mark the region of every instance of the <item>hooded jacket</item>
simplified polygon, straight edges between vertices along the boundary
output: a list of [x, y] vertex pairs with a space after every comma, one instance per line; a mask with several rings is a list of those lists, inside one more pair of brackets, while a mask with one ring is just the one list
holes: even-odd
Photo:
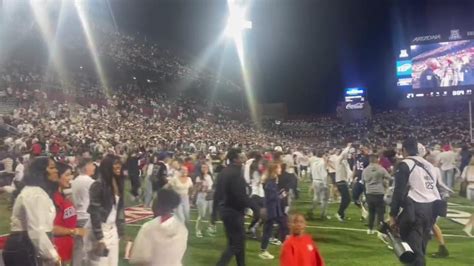
[[131, 265], [150, 266], [181, 266], [183, 262], [181, 262], [187, 247], [188, 232], [184, 224], [174, 217], [168, 219], [163, 222], [161, 217], [156, 217], [156, 218], [144, 224], [141, 228], [134, 242], [131, 257], [129, 261]]

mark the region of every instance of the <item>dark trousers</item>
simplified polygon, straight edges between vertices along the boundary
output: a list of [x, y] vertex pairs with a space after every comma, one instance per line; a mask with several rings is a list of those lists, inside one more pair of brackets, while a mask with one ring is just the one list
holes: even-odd
[[223, 222], [228, 244], [226, 250], [222, 254], [220, 259], [217, 264], [217, 266], [221, 266], [228, 265], [234, 255], [238, 266], [245, 266], [245, 235], [244, 214], [233, 209], [222, 207], [220, 211], [221, 217]]
[[139, 196], [139, 190], [141, 185], [140, 178], [138, 175], [132, 175], [131, 177], [130, 175], [131, 187], [131, 194], [135, 197]]
[[35, 255], [36, 253], [35, 249], [27, 234], [26, 230], [25, 232], [11, 233], [8, 238], [6, 242], [5, 247], [3, 251], [3, 258], [5, 266], [36, 266], [40, 265]]
[[345, 216], [345, 211], [349, 205], [350, 203], [350, 198], [349, 189], [346, 181], [341, 181], [336, 183], [337, 185], [338, 190], [341, 196], [341, 202], [339, 208], [338, 213], [343, 219]]
[[361, 208], [362, 202], [361, 204], [360, 198], [363, 193], [365, 188], [364, 185], [359, 182], [356, 181], [353, 186], [352, 191], [352, 199], [354, 203], [357, 207]]
[[261, 219], [261, 215], [260, 212], [264, 205], [263, 198], [256, 195], [252, 195], [252, 196], [250, 199], [252, 202], [253, 203], [251, 208], [253, 213], [252, 221], [251, 222], [248, 228], [249, 229], [253, 228], [260, 220]]
[[367, 194], [366, 196], [368, 208], [369, 215], [368, 218], [368, 226], [370, 230], [372, 230], [374, 226], [375, 219], [375, 215], [377, 215], [377, 225], [381, 225], [379, 224], [384, 220], [385, 208], [384, 195], [382, 194]]
[[[413, 207], [412, 209], [405, 207], [404, 211], [400, 214], [399, 219], [400, 235], [402, 240], [408, 243], [416, 255], [415, 261], [408, 265], [415, 266], [422, 266], [426, 265], [425, 258], [427, 244], [430, 239], [430, 232], [434, 224], [435, 220], [433, 213], [433, 203], [416, 203], [412, 201], [411, 203]], [[410, 209], [406, 212], [405, 209]]]
[[284, 241], [288, 232], [287, 217], [285, 216], [279, 216], [281, 217], [276, 217], [269, 219], [266, 220], [263, 227], [263, 233], [261, 245], [261, 250], [265, 250], [268, 248], [270, 237], [271, 239], [274, 223], [278, 224], [279, 232], [279, 237], [280, 241]]

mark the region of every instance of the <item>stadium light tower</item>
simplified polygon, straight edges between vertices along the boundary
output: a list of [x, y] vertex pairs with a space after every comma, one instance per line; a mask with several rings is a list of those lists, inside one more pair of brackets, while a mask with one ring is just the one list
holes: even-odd
[[244, 4], [245, 0], [228, 0], [229, 17], [227, 23], [224, 34], [228, 37], [232, 38], [235, 44], [240, 63], [244, 85], [245, 93], [250, 110], [250, 113], [253, 121], [258, 125], [258, 121], [257, 117], [256, 108], [255, 98], [252, 91], [251, 86], [251, 81], [250, 74], [246, 65], [244, 53], [243, 36], [243, 32], [252, 28], [252, 22], [246, 19], [247, 5]]
[[231, 37], [235, 39], [241, 38], [243, 30], [252, 29], [252, 22], [245, 19], [245, 13], [246, 9], [243, 6], [235, 4], [233, 0], [228, 1], [229, 9], [229, 16], [226, 27], [225, 32], [226, 36]]

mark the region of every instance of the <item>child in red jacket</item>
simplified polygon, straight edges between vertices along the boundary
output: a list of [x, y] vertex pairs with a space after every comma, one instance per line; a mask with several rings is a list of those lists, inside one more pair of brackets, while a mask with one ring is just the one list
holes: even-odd
[[284, 242], [280, 257], [280, 266], [325, 266], [324, 262], [315, 244], [310, 235], [304, 233], [306, 226], [306, 222], [304, 216], [300, 214], [295, 214], [290, 217], [289, 221], [291, 232], [291, 234]]

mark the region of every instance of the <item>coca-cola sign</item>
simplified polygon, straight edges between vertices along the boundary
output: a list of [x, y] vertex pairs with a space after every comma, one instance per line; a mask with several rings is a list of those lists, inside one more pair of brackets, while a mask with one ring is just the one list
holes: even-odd
[[346, 105], [346, 109], [349, 110], [362, 109], [364, 108], [364, 104], [363, 102], [359, 102], [357, 103], [347, 103]]

